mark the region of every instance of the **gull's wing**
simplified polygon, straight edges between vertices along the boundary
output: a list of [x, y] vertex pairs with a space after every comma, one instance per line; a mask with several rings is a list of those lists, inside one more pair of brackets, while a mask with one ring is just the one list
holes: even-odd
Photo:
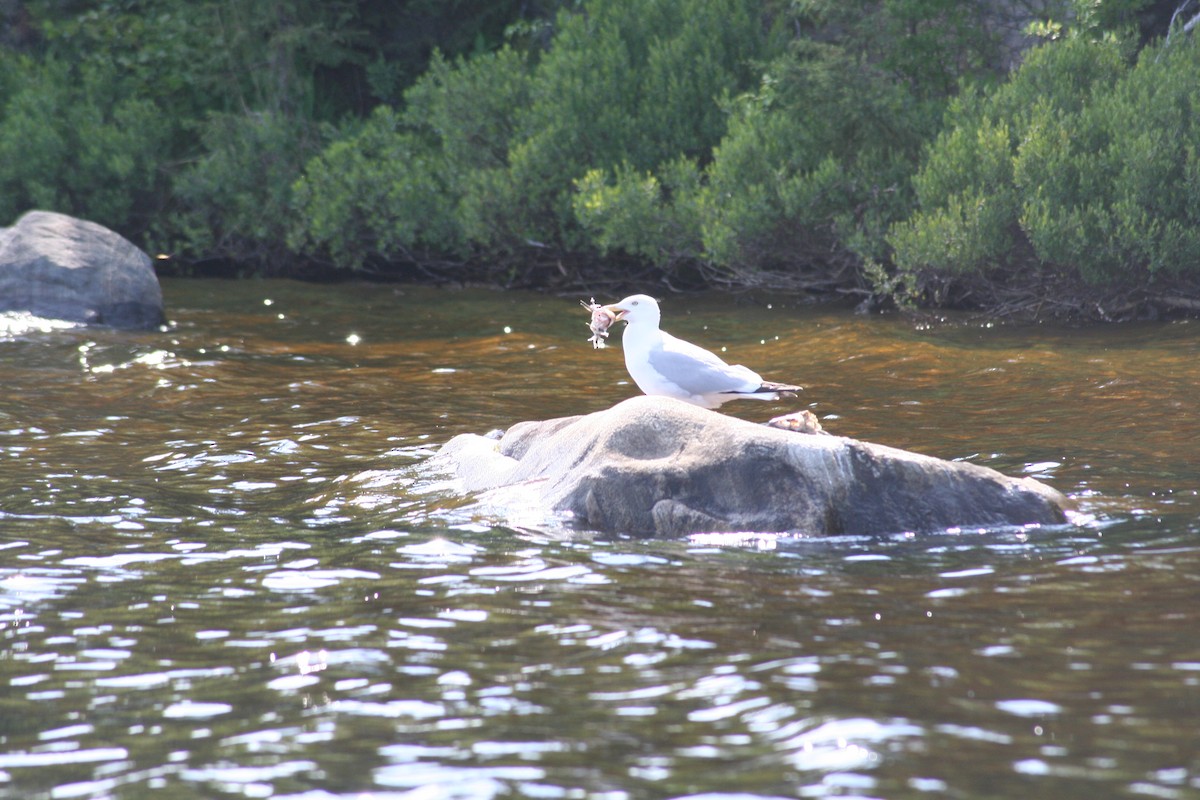
[[649, 354], [650, 366], [684, 391], [694, 395], [702, 395], [727, 392], [750, 392], [758, 390], [762, 385], [762, 377], [744, 366], [728, 364], [711, 352], [661, 331], [662, 348], [652, 348]]

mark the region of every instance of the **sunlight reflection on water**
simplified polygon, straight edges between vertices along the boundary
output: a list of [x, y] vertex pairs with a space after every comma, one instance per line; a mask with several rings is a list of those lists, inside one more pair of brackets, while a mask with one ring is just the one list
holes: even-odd
[[734, 798], [1029, 794], [1081, 800], [1134, 793], [1181, 798], [1200, 789], [1199, 745], [1188, 699], [1200, 689], [1200, 560], [1193, 388], [1200, 379], [1200, 341], [1190, 324], [1086, 330], [928, 325], [718, 297], [664, 299], [664, 316], [676, 332], [809, 385], [804, 402], [837, 432], [1039, 477], [1080, 498], [1089, 517], [1062, 529], [955, 530], [928, 536], [822, 538], [749, 532], [644, 542], [563, 530], [493, 528], [416, 467], [451, 435], [604, 408], [630, 394], [615, 332], [609, 350], [591, 351], [574, 298], [272, 282], [167, 282], [173, 323], [165, 334], [30, 328], [0, 336], [0, 484], [0, 795], [96, 798], [158, 795], [329, 798]]

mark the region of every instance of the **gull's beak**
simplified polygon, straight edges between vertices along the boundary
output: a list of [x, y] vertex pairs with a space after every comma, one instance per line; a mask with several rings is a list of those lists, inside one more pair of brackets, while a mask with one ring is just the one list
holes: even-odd
[[622, 320], [629, 311], [616, 305], [610, 305], [603, 308], [614, 315], [614, 322]]

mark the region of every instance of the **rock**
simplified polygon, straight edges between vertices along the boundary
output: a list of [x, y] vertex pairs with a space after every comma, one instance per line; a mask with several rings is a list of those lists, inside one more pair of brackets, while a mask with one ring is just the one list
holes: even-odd
[[792, 532], [812, 534], [869, 534], [936, 531], [954, 527], [991, 527], [1065, 523], [1069, 500], [1053, 489], [1030, 478], [1015, 479], [978, 465], [949, 461], [832, 435], [811, 435], [754, 424], [669, 398], [640, 396], [594, 414], [513, 425], [499, 441], [471, 434], [454, 437], [430, 461], [428, 466], [452, 477], [457, 489], [475, 495], [481, 510], [507, 524], [537, 526], [537, 520], [610, 533], [669, 536], [718, 531]]
[[11, 228], [0, 228], [0, 311], [21, 311], [43, 317], [123, 328], [147, 329], [160, 325], [164, 320], [161, 288], [148, 256], [122, 236], [98, 224], [52, 212], [34, 211], [24, 215]]
[[768, 426], [798, 433], [828, 435], [821, 425], [815, 414], [809, 410], [805, 409], [797, 412], [775, 417], [763, 424]]

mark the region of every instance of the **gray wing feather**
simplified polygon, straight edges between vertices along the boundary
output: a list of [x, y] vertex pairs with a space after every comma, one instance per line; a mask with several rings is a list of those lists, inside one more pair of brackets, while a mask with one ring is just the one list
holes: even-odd
[[699, 395], [726, 392], [753, 392], [760, 388], [762, 383], [761, 377], [746, 367], [729, 365], [714, 354], [697, 346], [664, 333], [662, 349], [655, 349], [649, 353], [649, 362], [654, 369], [690, 394]]

